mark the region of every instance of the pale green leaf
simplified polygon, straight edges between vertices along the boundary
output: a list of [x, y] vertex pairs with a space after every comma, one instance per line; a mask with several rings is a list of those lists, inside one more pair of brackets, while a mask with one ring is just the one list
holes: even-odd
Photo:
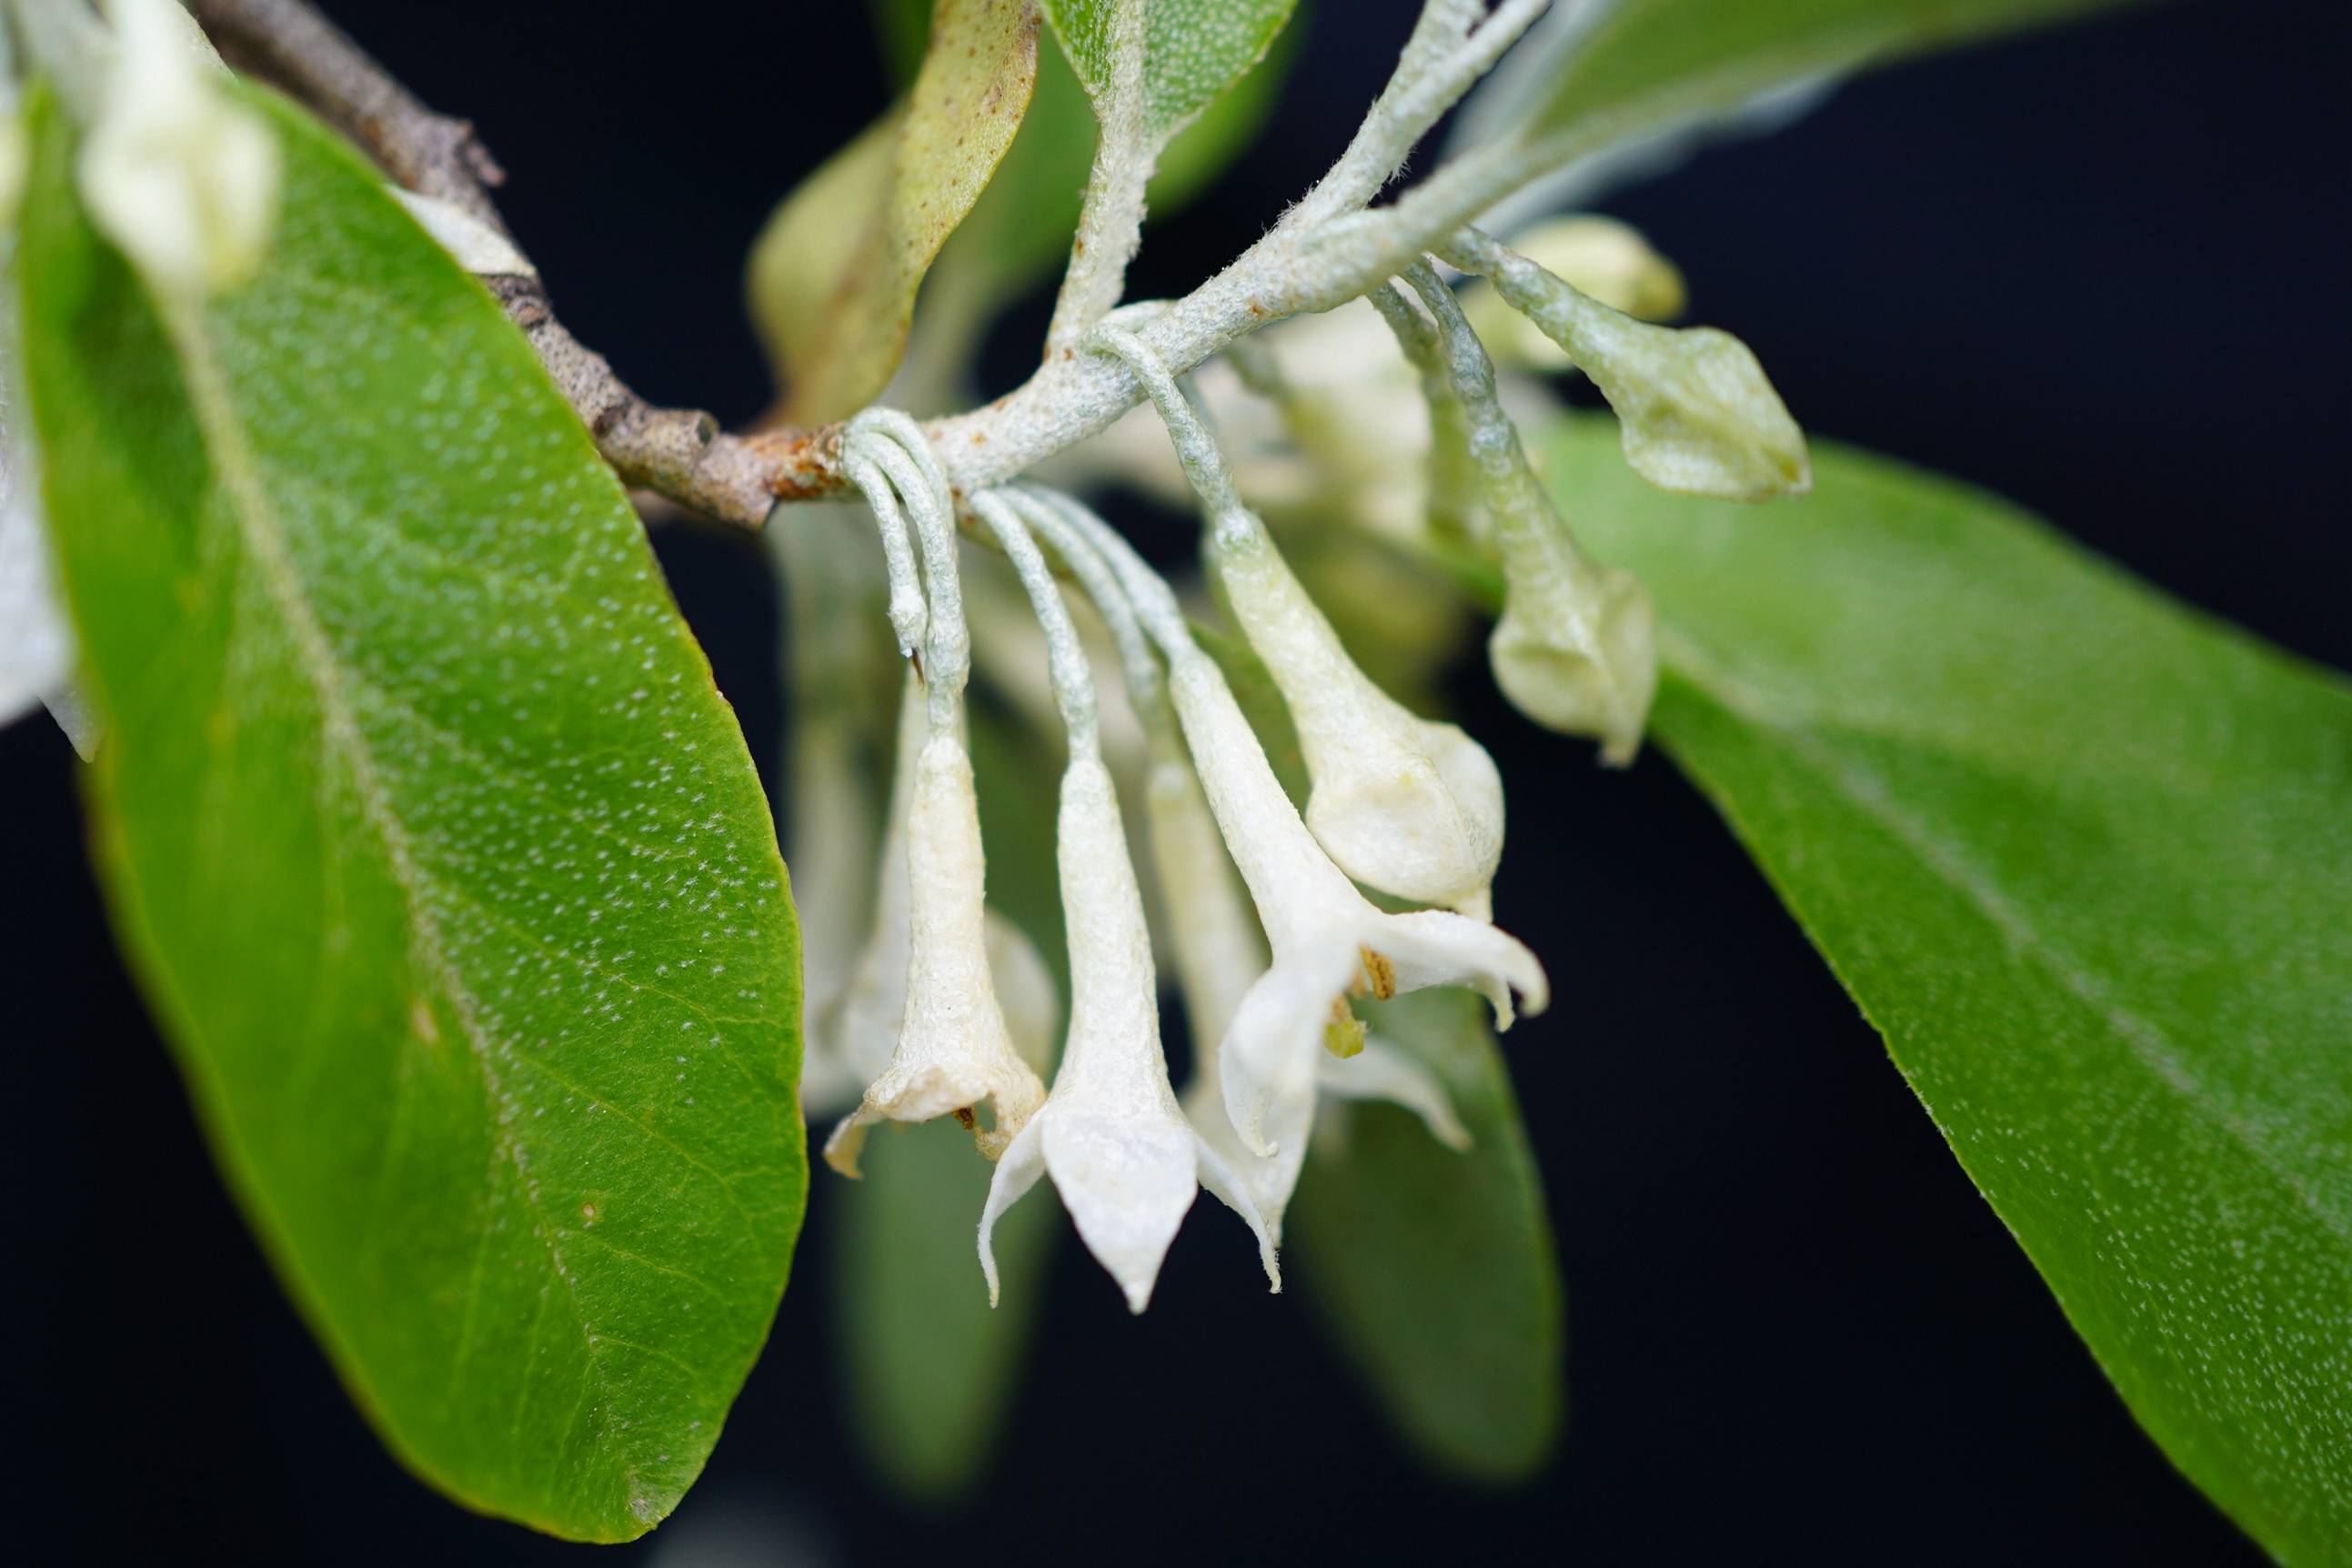
[[236, 291], [163, 313], [76, 206], [68, 132], [45, 113], [21, 232], [23, 355], [58, 561], [106, 739], [90, 786], [106, 884], [126, 948], [178, 1053], [220, 1162], [290, 1290], [384, 1441], [412, 1468], [469, 1505], [583, 1540], [628, 1540], [666, 1516], [699, 1471], [772, 1320], [800, 1221], [806, 1171], [797, 1102], [799, 981], [792, 909], [761, 793], [735, 722], [667, 593], [627, 500], [520, 333], [343, 143], [276, 100], [256, 100], [284, 150], [283, 205], [262, 272]]
[[1758, 111], [1767, 114], [1844, 75], [1899, 58], [2110, 8], [2129, 0], [1614, 0], [1559, 13], [1548, 32], [1530, 41], [1464, 107], [1462, 140], [1474, 142], [1522, 132], [1541, 140], [1548, 151], [1543, 160], [1570, 182], [1560, 195], [1580, 188], [1579, 165], [1619, 153], [1654, 162], [1660, 143]]
[[803, 424], [846, 416], [881, 394], [905, 351], [917, 294], [935, 257], [979, 198], [1014, 139], [1029, 103], [1036, 69], [1036, 12], [1027, 0], [941, 0], [933, 17], [930, 47], [901, 107], [818, 170], [774, 215], [751, 253], [749, 290], [753, 314], [785, 386], [785, 416]]
[[1579, 420], [1549, 440], [1555, 491], [1600, 555], [1640, 573], [1657, 600], [1666, 668], [1652, 731], [1711, 795], [1874, 1024], [1969, 1173], [2012, 1230], [2141, 1422], [2188, 1475], [2282, 1559], [2319, 1564], [2352, 1555], [2352, 692], [2344, 681], [2173, 604], [1985, 495], [1835, 447], [1817, 452], [1814, 496], [1768, 514], [1658, 493], [1625, 472], [1606, 426]]
[[1318, 1308], [1403, 1437], [1435, 1464], [1470, 1478], [1497, 1482], [1527, 1476], [1547, 1458], [1559, 1424], [1564, 1306], [1541, 1185], [1506, 1068], [1477, 997], [1460, 991], [1425, 991], [1385, 1004], [1359, 1004], [1371, 1032], [1413, 1054], [1436, 1073], [1475, 1142], [1466, 1152], [1447, 1148], [1411, 1112], [1381, 1101], [1346, 1105], [1316, 1134], [1286, 1227], [1295, 1249], [1297, 1289]]

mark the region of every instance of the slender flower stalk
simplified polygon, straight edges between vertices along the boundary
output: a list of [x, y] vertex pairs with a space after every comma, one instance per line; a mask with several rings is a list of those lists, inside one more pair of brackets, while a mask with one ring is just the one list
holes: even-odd
[[1044, 1175], [1050, 1175], [1082, 1237], [1119, 1284], [1133, 1311], [1145, 1310], [1168, 1247], [1202, 1184], [1235, 1209], [1253, 1228], [1272, 1288], [1281, 1288], [1272, 1237], [1235, 1174], [1184, 1119], [1170, 1082], [1159, 1032], [1156, 979], [1150, 936], [1113, 784], [1100, 756], [1092, 681], [1077, 636], [1042, 556], [1012, 500], [984, 492], [973, 504], [1013, 562], [1045, 635], [1055, 687], [1070, 743], [1057, 828], [1057, 858], [1072, 973], [1073, 1008], [1062, 1060], [1047, 1101], [1012, 1142], [995, 1173], [979, 1231], [979, 1250], [993, 1303], [999, 1289], [992, 1246], [996, 1219]]
[[1278, 1152], [1286, 1129], [1297, 1144], [1310, 1118], [1325, 1034], [1351, 993], [1387, 996], [1434, 985], [1469, 984], [1488, 998], [1502, 1029], [1510, 1026], [1515, 991], [1531, 1015], [1546, 1005], [1549, 990], [1541, 966], [1524, 944], [1482, 921], [1441, 910], [1387, 914], [1370, 904], [1321, 847], [1294, 810], [1217, 667], [1194, 643], [1172, 593], [1118, 534], [1097, 521], [1087, 535], [1115, 569], [1138, 616], [1168, 658], [1171, 695], [1194, 767], [1227, 849], [1252, 898], [1273, 953], [1271, 966], [1241, 995], [1222, 1041], [1219, 1061], [1226, 1109], [1245, 1148], [1264, 1158]]
[[1090, 336], [1090, 344], [1126, 362], [1145, 383], [1203, 504], [1206, 548], [1236, 618], [1281, 690], [1297, 727], [1312, 784], [1307, 810], [1307, 827], [1350, 877], [1412, 901], [1449, 906], [1483, 920], [1491, 912], [1490, 885], [1501, 851], [1504, 810], [1500, 778], [1486, 752], [1455, 726], [1419, 719], [1379, 689], [1359, 668], [1282, 558], [1261, 521], [1240, 502], [1214, 440], [1163, 364], [1130, 331], [1110, 325]]
[[1500, 405], [1493, 365], [1451, 290], [1424, 262], [1404, 274], [1433, 318], [1455, 399], [1465, 414], [1467, 448], [1502, 555], [1507, 583], [1506, 605], [1489, 642], [1489, 658], [1498, 685], [1519, 710], [1550, 729], [1600, 739], [1603, 762], [1622, 767], [1633, 760], [1658, 680], [1654, 613], [1647, 593], [1630, 572], [1601, 567], [1584, 552], [1534, 470], [1517, 431]]

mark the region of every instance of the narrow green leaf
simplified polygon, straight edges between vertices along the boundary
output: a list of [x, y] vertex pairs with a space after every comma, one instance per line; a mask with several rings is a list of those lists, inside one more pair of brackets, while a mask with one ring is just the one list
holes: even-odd
[[1527, 131], [1575, 142], [1579, 156], [1649, 141], [1728, 118], [1769, 96], [1895, 59], [2108, 8], [2124, 0], [1620, 0], [1591, 26], [1559, 28], [1551, 50], [1495, 78], [1491, 102], [1474, 101], [1465, 112], [1481, 131]]
[[1564, 1307], [1539, 1178], [1506, 1069], [1478, 998], [1460, 991], [1431, 991], [1360, 1007], [1373, 1033], [1411, 1051], [1436, 1072], [1475, 1142], [1466, 1152], [1446, 1148], [1410, 1111], [1379, 1101], [1344, 1107], [1339, 1126], [1318, 1131], [1287, 1223], [1302, 1293], [1320, 1309], [1403, 1436], [1434, 1463], [1472, 1479], [1499, 1482], [1524, 1477], [1545, 1462], [1559, 1425]]
[[1870, 1017], [1972, 1178], [2014, 1232], [2140, 1421], [2188, 1475], [2284, 1560], [2338, 1563], [2352, 1551], [2352, 692], [2342, 680], [2168, 602], [1990, 497], [1847, 451], [1820, 453], [1814, 497], [1768, 515], [1654, 492], [1623, 471], [1605, 427], [1577, 421], [1549, 440], [1556, 490], [1601, 555], [1638, 571], [1657, 598], [1666, 669], [1653, 731], [1710, 794]]
[[[1205, 108], [1263, 58], [1295, 10], [1297, 0], [1044, 0], [1045, 8], [1076, 76], [1099, 110], [1120, 100], [1123, 72], [1135, 71], [1140, 86], [1139, 126], [1148, 140], [1163, 141]], [[1122, 58], [1126, 51], [1140, 48], [1140, 61]]]
[[869, 1144], [859, 1183], [832, 1182], [826, 1195], [838, 1241], [837, 1291], [855, 1428], [876, 1468], [903, 1492], [923, 1499], [947, 1499], [969, 1490], [994, 1458], [1043, 1303], [1057, 1212], [1053, 1204], [1018, 1204], [999, 1221], [992, 1242], [1003, 1288], [1000, 1306], [992, 1311], [976, 1250], [976, 1230], [993, 1168], [975, 1152], [970, 1134], [950, 1121], [911, 1126], [891, 1125]]
[[289, 1287], [384, 1441], [424, 1477], [469, 1505], [583, 1540], [629, 1540], [666, 1516], [699, 1471], [772, 1320], [800, 1221], [806, 1173], [797, 1103], [799, 981], [792, 909], [757, 777], [705, 660], [673, 607], [627, 500], [520, 335], [344, 144], [277, 100], [256, 99], [283, 146], [285, 182], [278, 227], [259, 278], [207, 305], [161, 311], [77, 207], [69, 132], [45, 111], [22, 226], [23, 354], [59, 567], [106, 740], [90, 787], [109, 894], [128, 950], [179, 1054], [219, 1159]]
[[752, 251], [750, 287], [753, 312], [786, 388], [785, 416], [803, 424], [851, 415], [883, 391], [904, 353], [918, 290], [943, 244], [973, 206], [1012, 143], [1029, 103], [1035, 74], [1037, 15], [1028, 0], [940, 0], [933, 17], [930, 47], [902, 106], [819, 170], [776, 213]]

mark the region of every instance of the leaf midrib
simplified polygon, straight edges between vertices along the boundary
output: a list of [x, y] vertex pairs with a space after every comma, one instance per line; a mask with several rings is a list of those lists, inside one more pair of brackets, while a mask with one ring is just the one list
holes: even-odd
[[1732, 677], [1688, 635], [1668, 628], [1659, 634], [1664, 660], [1695, 686], [1742, 718], [1778, 734], [1842, 796], [1896, 839], [2006, 940], [2010, 948], [2032, 961], [2111, 1029], [2167, 1088], [2237, 1146], [2305, 1207], [2337, 1242], [2352, 1252], [2352, 1224], [2303, 1175], [2280, 1159], [2252, 1123], [2225, 1106], [2184, 1061], [2167, 1032], [2109, 995], [2103, 984], [1927, 826], [1900, 809], [1882, 781], [1861, 766], [1839, 756], [1807, 727], [1779, 713], [1769, 699]]
[[[614, 1408], [612, 1384], [572, 1278], [512, 1125], [523, 1110], [491, 1059], [494, 1042], [479, 1014], [479, 1005], [446, 952], [440, 930], [420, 892], [429, 879], [418, 863], [373, 755], [355, 719], [331, 645], [308, 605], [274, 509], [262, 484], [200, 310], [157, 297], [154, 300], [183, 369], [189, 402], [213, 458], [247, 553], [260, 567], [259, 579], [291, 633], [299, 665], [321, 710], [323, 740], [344, 762], [367, 821], [383, 845], [408, 918], [412, 963], [436, 984], [452, 1011], [486, 1089], [502, 1114], [494, 1117], [496, 1147], [512, 1168], [533, 1229], [569, 1301], [585, 1361], [610, 1415]], [[632, 1504], [642, 1491], [642, 1475], [626, 1437], [618, 1444], [622, 1475]]]

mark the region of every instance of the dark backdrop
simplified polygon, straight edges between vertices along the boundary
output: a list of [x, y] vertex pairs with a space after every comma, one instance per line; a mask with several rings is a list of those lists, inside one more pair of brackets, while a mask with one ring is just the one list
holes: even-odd
[[[1492, 1496], [1427, 1480], [1405, 1458], [1293, 1298], [1265, 1298], [1241, 1249], [1181, 1237], [1150, 1314], [1131, 1322], [1077, 1248], [1066, 1247], [1003, 1464], [971, 1510], [925, 1514], [895, 1502], [856, 1463], [827, 1352], [824, 1184], [776, 1334], [700, 1489], [641, 1552], [741, 1545], [745, 1560], [1422, 1558], [1510, 1550], [1597, 1562], [1687, 1561], [1765, 1546], [1821, 1562], [2236, 1562], [2255, 1554], [2140, 1435], [1857, 1016], [1700, 799], [1654, 756], [1621, 777], [1578, 766], [1503, 710], [1474, 670], [1464, 700], [1518, 791], [1498, 907], [1549, 960], [1568, 1004], [1509, 1038], [1546, 1176], [1570, 1292], [1570, 1426], [1557, 1462], [1531, 1487]], [[2203, 0], [1920, 65], [1851, 86], [1792, 132], [1722, 150], [1610, 202], [1686, 268], [1697, 316], [1746, 337], [1808, 427], [1965, 476], [2024, 501], [2163, 585], [2315, 658], [2352, 664], [2340, 466], [2352, 316], [2340, 287], [2351, 23], [2336, 4]], [[27, 722], [0, 734], [13, 1082], [8, 1152], [10, 1290], [33, 1307], [10, 1357], [8, 1405], [31, 1440], [11, 1469], [17, 1526], [46, 1517], [106, 1555], [249, 1561], [551, 1561], [572, 1550], [459, 1511], [407, 1478], [376, 1447], [281, 1298], [208, 1165], [173, 1071], [116, 958], [86, 870], [69, 754], [53, 729]], [[768, 390], [737, 302], [740, 256], [772, 202], [881, 102], [882, 79], [856, 4], [627, 5], [343, 0], [329, 8], [436, 105], [474, 117], [512, 175], [505, 206], [572, 325], [649, 395], [750, 416]], [[1139, 293], [1178, 292], [1249, 240], [1339, 147], [1406, 27], [1407, 0], [1322, 0], [1307, 55], [1263, 147], [1196, 211], [1154, 236], [1136, 273]], [[775, 749], [774, 603], [754, 549], [672, 530], [663, 558], [764, 759]]]

